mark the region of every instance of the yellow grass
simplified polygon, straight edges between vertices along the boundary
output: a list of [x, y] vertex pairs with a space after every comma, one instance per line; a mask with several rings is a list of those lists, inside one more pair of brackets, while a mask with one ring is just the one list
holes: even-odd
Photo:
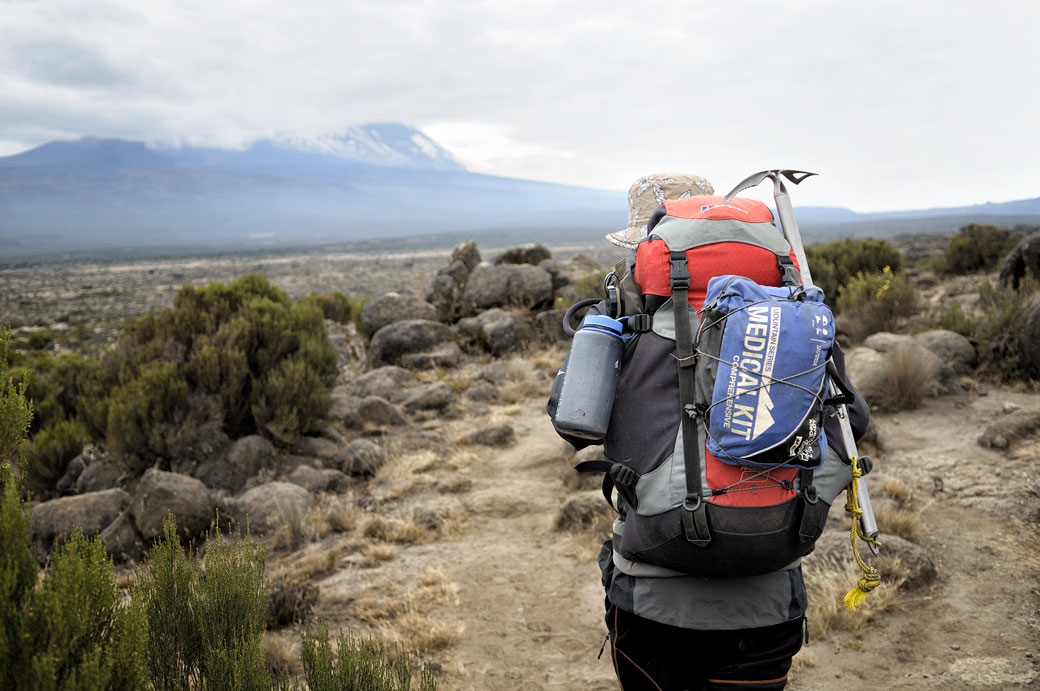
[[880, 613], [898, 606], [900, 599], [899, 588], [905, 580], [905, 571], [896, 558], [889, 562], [882, 584], [868, 595], [864, 603], [853, 613], [843, 606], [843, 596], [855, 586], [863, 573], [852, 559], [837, 560], [822, 558], [806, 559], [803, 567], [809, 603], [807, 615], [811, 639], [826, 639], [838, 632], [850, 632], [857, 636], [861, 635], [864, 625]]

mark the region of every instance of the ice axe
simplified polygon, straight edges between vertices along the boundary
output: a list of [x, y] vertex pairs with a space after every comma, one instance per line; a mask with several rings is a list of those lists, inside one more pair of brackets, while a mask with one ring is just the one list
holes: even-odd
[[[796, 185], [816, 173], [783, 169], [774, 169], [755, 173], [742, 181], [723, 199], [727, 203], [741, 191], [757, 186], [768, 178], [773, 181], [775, 202], [783, 232], [794, 251], [803, 282], [812, 286], [813, 281], [791, 201], [784, 183], [784, 178]], [[857, 500], [862, 513], [860, 520], [860, 527], [864, 536], [874, 539], [878, 534], [878, 528], [866, 484], [861, 478], [857, 485]], [[844, 404], [840, 404], [837, 409], [842, 436], [848, 459], [858, 458], [858, 452], [852, 431], [847, 409]], [[832, 397], [838, 394], [837, 388], [832, 379], [829, 392]], [[874, 554], [878, 554], [878, 548], [874, 542], [868, 540], [867, 543]]]

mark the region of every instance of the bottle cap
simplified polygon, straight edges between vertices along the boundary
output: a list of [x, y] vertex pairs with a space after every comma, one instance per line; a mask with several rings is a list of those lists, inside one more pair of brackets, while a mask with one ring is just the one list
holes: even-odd
[[623, 332], [623, 324], [619, 321], [604, 315], [587, 315], [583, 321], [582, 328], [591, 326], [609, 330], [619, 335]]

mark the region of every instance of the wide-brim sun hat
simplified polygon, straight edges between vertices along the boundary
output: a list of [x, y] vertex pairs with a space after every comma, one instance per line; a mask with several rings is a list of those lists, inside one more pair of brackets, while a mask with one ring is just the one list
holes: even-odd
[[693, 196], [714, 195], [714, 188], [708, 180], [698, 175], [678, 173], [655, 173], [640, 178], [633, 183], [629, 190], [628, 196], [629, 212], [627, 228], [605, 235], [612, 244], [634, 250], [639, 242], [646, 237], [648, 221], [659, 205], [666, 200], [674, 200]]

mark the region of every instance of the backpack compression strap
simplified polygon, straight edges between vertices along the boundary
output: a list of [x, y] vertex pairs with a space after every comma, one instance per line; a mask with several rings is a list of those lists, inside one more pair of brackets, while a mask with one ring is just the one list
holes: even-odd
[[675, 323], [679, 386], [681, 429], [683, 444], [687, 494], [682, 507], [682, 518], [686, 540], [699, 547], [706, 547], [711, 540], [706, 511], [706, 502], [701, 494], [701, 468], [695, 417], [694, 398], [695, 384], [694, 367], [696, 363], [689, 317], [688, 292], [690, 281], [686, 253], [682, 251], [672, 251], [670, 255], [670, 282]]

